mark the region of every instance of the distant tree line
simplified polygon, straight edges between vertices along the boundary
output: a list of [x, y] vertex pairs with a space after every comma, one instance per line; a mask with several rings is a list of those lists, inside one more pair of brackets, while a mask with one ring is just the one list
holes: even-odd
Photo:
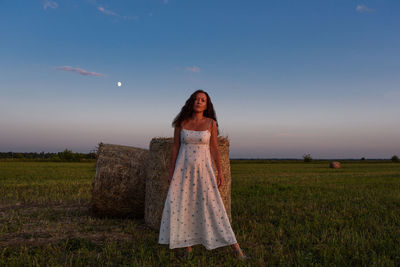
[[19, 159], [23, 160], [46, 161], [88, 161], [93, 160], [97, 157], [95, 151], [91, 151], [88, 153], [75, 153], [70, 150], [66, 149], [62, 152], [52, 153], [48, 152], [46, 153], [43, 151], [39, 153], [37, 152], [0, 152], [0, 159]]
[[[303, 155], [303, 161], [305, 162], [309, 162], [313, 161], [313, 159], [310, 153], [307, 153]], [[391, 158], [391, 161], [396, 163], [400, 162], [399, 157], [397, 155], [393, 155]], [[367, 158], [363, 157], [362, 156], [361, 161], [365, 161], [366, 159]]]

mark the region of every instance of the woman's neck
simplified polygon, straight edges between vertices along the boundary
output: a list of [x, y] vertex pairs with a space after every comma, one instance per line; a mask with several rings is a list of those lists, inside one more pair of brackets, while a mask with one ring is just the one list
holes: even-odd
[[198, 112], [200, 113], [195, 112], [197, 113], [193, 113], [191, 118], [192, 118], [193, 121], [200, 121], [204, 119], [203, 112]]

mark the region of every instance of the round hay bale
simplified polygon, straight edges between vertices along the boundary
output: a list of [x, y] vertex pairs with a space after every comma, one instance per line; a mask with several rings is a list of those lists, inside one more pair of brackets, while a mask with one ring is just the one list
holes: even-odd
[[[145, 223], [152, 229], [159, 231], [165, 200], [166, 199], [169, 187], [168, 181], [171, 153], [173, 142], [173, 138], [153, 138], [150, 143], [149, 156], [149, 163], [147, 166], [146, 185], [145, 204], [145, 216], [144, 214]], [[223, 171], [224, 183], [219, 189], [220, 194], [224, 204], [230, 222], [232, 222], [231, 213], [231, 179], [229, 153], [229, 140], [225, 137], [218, 137], [218, 143], [221, 161], [221, 167]], [[216, 175], [218, 174], [213, 159], [212, 161], [214, 170]]]
[[148, 150], [140, 148], [110, 144], [106, 144], [100, 143], [97, 153], [96, 170], [95, 178], [92, 183], [92, 198], [90, 204], [91, 211], [98, 215], [103, 216], [132, 217], [144, 218], [145, 185], [146, 165], [148, 161]]
[[330, 168], [338, 169], [342, 167], [341, 166], [340, 162], [336, 161], [330, 163]]

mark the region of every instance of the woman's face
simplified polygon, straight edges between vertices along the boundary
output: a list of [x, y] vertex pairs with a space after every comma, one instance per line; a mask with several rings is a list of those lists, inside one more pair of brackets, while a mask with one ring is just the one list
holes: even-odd
[[193, 108], [195, 112], [202, 112], [207, 109], [207, 95], [201, 92], [196, 94], [196, 98], [195, 99]]

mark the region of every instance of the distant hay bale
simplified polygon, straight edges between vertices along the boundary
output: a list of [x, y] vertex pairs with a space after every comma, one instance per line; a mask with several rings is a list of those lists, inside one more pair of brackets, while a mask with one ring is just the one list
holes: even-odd
[[100, 143], [97, 153], [96, 170], [95, 178], [92, 183], [92, 199], [90, 204], [91, 211], [98, 215], [103, 216], [134, 217], [144, 218], [145, 181], [146, 169], [146, 165], [148, 161], [148, 150], [140, 148], [118, 145]]
[[338, 169], [342, 167], [341, 166], [340, 162], [336, 161], [330, 163], [330, 168]]
[[[160, 227], [161, 219], [163, 210], [169, 187], [168, 181], [171, 152], [173, 144], [173, 138], [153, 138], [150, 143], [149, 154], [149, 163], [147, 166], [146, 185], [145, 204], [145, 223], [150, 227], [158, 231]], [[229, 140], [225, 137], [218, 137], [218, 143], [221, 159], [221, 166], [223, 171], [224, 183], [219, 189], [220, 194], [230, 221], [232, 223], [231, 212], [231, 179], [229, 155]], [[215, 164], [212, 160], [214, 170], [216, 175], [217, 175]]]

